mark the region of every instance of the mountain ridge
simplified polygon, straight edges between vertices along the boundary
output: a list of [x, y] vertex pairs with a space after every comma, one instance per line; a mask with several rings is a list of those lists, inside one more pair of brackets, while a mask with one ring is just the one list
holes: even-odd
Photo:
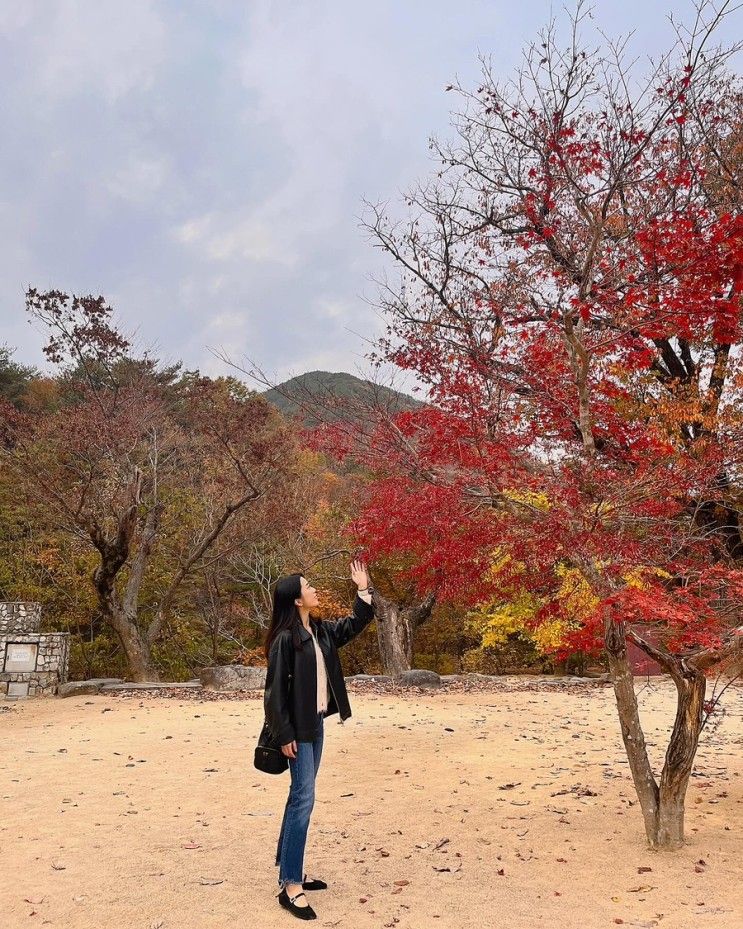
[[[377, 397], [394, 412], [399, 412], [416, 409], [424, 405], [423, 402], [407, 394], [345, 372], [332, 372], [316, 370], [304, 373], [289, 379], [274, 387], [262, 392], [262, 396], [275, 406], [284, 416], [291, 417], [301, 414], [301, 398], [320, 398], [325, 395], [329, 400], [358, 398], [362, 401]], [[303, 418], [305, 426], [317, 425], [321, 419], [306, 413]], [[292, 394], [298, 399], [293, 401]]]

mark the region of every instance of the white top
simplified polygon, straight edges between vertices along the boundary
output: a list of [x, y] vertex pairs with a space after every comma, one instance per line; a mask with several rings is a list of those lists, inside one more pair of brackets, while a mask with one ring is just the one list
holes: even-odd
[[312, 637], [315, 651], [317, 666], [317, 713], [325, 713], [328, 707], [328, 690], [327, 671], [324, 658], [316, 637], [313, 633]]

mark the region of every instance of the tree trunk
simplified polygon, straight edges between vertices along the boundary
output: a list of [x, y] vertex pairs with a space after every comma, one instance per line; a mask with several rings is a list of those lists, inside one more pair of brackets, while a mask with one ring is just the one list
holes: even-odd
[[647, 838], [651, 848], [676, 849], [684, 845], [684, 826], [685, 798], [702, 728], [706, 687], [706, 678], [703, 671], [642, 638], [634, 630], [629, 633], [631, 639], [670, 674], [677, 691], [677, 709], [674, 724], [658, 786], [650, 766], [634, 690], [634, 681], [626, 650], [626, 635], [624, 623], [608, 620], [605, 629], [605, 641], [624, 742], [636, 790], [644, 818]]
[[384, 673], [394, 677], [412, 668], [414, 630], [431, 616], [436, 597], [435, 593], [428, 594], [422, 601], [409, 607], [403, 608], [397, 603], [382, 597], [375, 592], [377, 612], [377, 630], [379, 650]]
[[410, 627], [409, 618], [396, 602], [385, 600], [380, 606], [377, 616], [377, 630], [379, 649], [384, 673], [393, 676], [397, 676], [406, 670], [410, 670], [412, 663], [412, 631]]
[[605, 642], [611, 677], [613, 684], [623, 740], [634, 784], [643, 814], [646, 834], [649, 844], [653, 847], [657, 847], [657, 826], [659, 799], [659, 790], [649, 761], [634, 688], [634, 681], [627, 655], [626, 640], [623, 623], [607, 620], [605, 631]]
[[133, 681], [138, 682], [159, 682], [160, 676], [153, 659], [150, 644], [137, 625], [135, 617], [128, 616], [124, 611], [114, 606], [111, 611], [111, 624], [119, 636], [126, 656], [129, 672]]
[[119, 573], [129, 560], [132, 542], [136, 532], [142, 480], [142, 473], [138, 468], [133, 471], [131, 486], [131, 503], [119, 519], [116, 534], [108, 535], [95, 519], [89, 516], [80, 517], [83, 525], [100, 555], [100, 563], [93, 572], [93, 580], [102, 616], [107, 620], [118, 635], [126, 656], [129, 673], [135, 682], [159, 681], [159, 675], [152, 656], [150, 637], [142, 633], [136, 622], [139, 591], [159, 525], [161, 508], [158, 504], [147, 513], [141, 547], [132, 563], [130, 576], [122, 599], [119, 595], [116, 584]]
[[657, 832], [657, 845], [661, 847], [678, 848], [684, 844], [684, 825], [685, 797], [696, 753], [703, 720], [706, 679], [704, 673], [686, 668], [683, 676], [674, 677], [678, 695], [677, 712], [660, 782], [660, 799]]

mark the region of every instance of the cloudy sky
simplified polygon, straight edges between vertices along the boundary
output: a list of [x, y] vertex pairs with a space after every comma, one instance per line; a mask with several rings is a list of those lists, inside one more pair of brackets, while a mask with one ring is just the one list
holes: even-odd
[[[357, 372], [364, 367], [365, 340], [381, 332], [383, 324], [369, 303], [376, 291], [370, 277], [384, 269], [384, 259], [357, 228], [363, 200], [391, 200], [429, 169], [427, 137], [447, 134], [451, 97], [443, 89], [455, 76], [468, 83], [478, 81], [478, 53], [488, 54], [504, 77], [515, 68], [521, 47], [547, 21], [553, 4], [544, 0], [119, 0], [0, 0], [0, 108], [3, 136], [0, 152], [0, 342], [17, 348], [17, 359], [40, 364], [43, 337], [25, 322], [23, 293], [27, 286], [106, 295], [126, 328], [165, 357], [214, 374], [225, 370], [209, 350], [223, 348], [236, 358], [246, 353], [278, 378], [316, 368]], [[654, 54], [670, 41], [667, 12], [686, 13], [687, 0], [595, 0], [596, 21], [612, 34], [635, 29], [634, 47], [640, 55]]]

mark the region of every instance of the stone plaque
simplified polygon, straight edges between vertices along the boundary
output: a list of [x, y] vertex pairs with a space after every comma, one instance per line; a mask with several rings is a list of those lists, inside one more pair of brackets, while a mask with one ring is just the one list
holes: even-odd
[[34, 671], [36, 667], [37, 653], [38, 645], [35, 643], [8, 643], [6, 651], [5, 665], [4, 670], [7, 672], [13, 671], [18, 672], [27, 672]]
[[8, 682], [7, 696], [8, 698], [15, 697], [27, 697], [29, 690], [29, 682]]

